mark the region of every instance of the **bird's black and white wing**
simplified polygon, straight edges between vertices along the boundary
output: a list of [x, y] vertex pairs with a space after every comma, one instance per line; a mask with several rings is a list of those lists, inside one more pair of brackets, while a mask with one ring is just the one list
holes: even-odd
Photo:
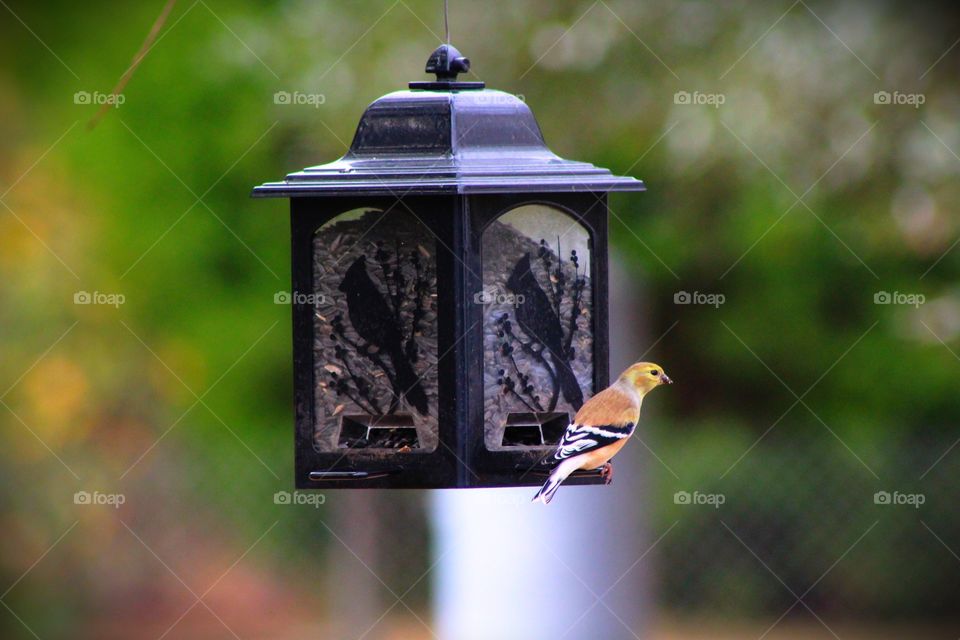
[[635, 422], [619, 426], [605, 426], [599, 427], [583, 425], [572, 423], [565, 432], [554, 454], [555, 459], [561, 461], [577, 455], [599, 449], [631, 436], [635, 427]]

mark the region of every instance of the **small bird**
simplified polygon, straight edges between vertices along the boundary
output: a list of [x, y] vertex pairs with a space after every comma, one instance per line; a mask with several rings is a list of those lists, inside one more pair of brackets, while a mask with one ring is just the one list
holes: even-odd
[[565, 399], [578, 410], [583, 404], [583, 398], [580, 386], [566, 358], [563, 343], [563, 331], [560, 320], [547, 295], [543, 290], [531, 269], [530, 253], [526, 253], [517, 263], [507, 282], [507, 286], [516, 296], [522, 296], [523, 303], [515, 304], [515, 314], [519, 325], [528, 336], [543, 345], [550, 355], [557, 381]]
[[426, 415], [428, 411], [428, 399], [420, 383], [420, 378], [416, 375], [404, 350], [402, 332], [396, 317], [377, 286], [369, 276], [366, 266], [366, 256], [360, 255], [347, 270], [339, 288], [346, 296], [349, 319], [357, 333], [364, 341], [376, 347], [390, 359], [395, 372], [396, 392], [401, 395], [422, 415]]
[[673, 384], [660, 365], [647, 362], [640, 362], [632, 365], [621, 374], [616, 382], [587, 401], [578, 412], [561, 439], [554, 456], [559, 463], [533, 499], [548, 504], [564, 480], [574, 471], [580, 469], [602, 469], [602, 476], [608, 485], [612, 480], [612, 466], [609, 461], [625, 444], [634, 431], [638, 422], [643, 398], [653, 389], [664, 384]]

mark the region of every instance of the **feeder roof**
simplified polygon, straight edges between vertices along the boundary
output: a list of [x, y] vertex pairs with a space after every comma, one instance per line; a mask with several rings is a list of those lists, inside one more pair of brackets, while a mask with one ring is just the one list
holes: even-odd
[[549, 150], [530, 108], [514, 95], [484, 88], [483, 82], [457, 82], [456, 73], [468, 70], [470, 62], [449, 45], [442, 45], [430, 58], [426, 70], [437, 74], [437, 81], [410, 83], [411, 90], [390, 93], [373, 102], [363, 114], [349, 151], [340, 160], [289, 174], [282, 182], [269, 182], [253, 189], [254, 197], [286, 197], [340, 195], [395, 195], [543, 192], [573, 192], [644, 191], [644, 183], [631, 177], [614, 176], [610, 171], [588, 163], [564, 160]]

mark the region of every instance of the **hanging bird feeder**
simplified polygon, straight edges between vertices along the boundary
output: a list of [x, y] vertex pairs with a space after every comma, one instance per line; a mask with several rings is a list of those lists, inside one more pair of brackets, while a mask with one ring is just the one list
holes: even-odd
[[[471, 65], [452, 45], [442, 45], [430, 56], [426, 68], [437, 80], [410, 83], [409, 90], [388, 94], [367, 107], [347, 155], [335, 162], [306, 169], [253, 189], [254, 197], [290, 197], [291, 209], [296, 472], [297, 488], [448, 488], [540, 485], [550, 470], [549, 458], [569, 422], [586, 399], [608, 385], [607, 248], [608, 192], [645, 190], [642, 182], [586, 163], [563, 160], [548, 149], [530, 108], [515, 96], [458, 79]], [[600, 483], [596, 472], [578, 472], [569, 483]]]

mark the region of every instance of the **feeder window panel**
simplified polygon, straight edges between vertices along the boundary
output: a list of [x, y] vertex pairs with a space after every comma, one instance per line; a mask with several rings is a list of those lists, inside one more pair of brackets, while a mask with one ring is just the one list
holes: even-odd
[[548, 205], [523, 205], [507, 212], [488, 225], [482, 235], [482, 267], [483, 289], [475, 299], [483, 305], [484, 438], [487, 449], [497, 451], [551, 447], [557, 443], [574, 415], [593, 391], [593, 311], [589, 231], [568, 213]]
[[319, 452], [417, 451], [430, 453], [438, 446], [437, 311], [437, 280], [435, 243], [429, 230], [411, 213], [401, 210], [368, 209], [356, 209], [339, 215], [319, 228], [313, 239], [314, 325], [315, 449]]

